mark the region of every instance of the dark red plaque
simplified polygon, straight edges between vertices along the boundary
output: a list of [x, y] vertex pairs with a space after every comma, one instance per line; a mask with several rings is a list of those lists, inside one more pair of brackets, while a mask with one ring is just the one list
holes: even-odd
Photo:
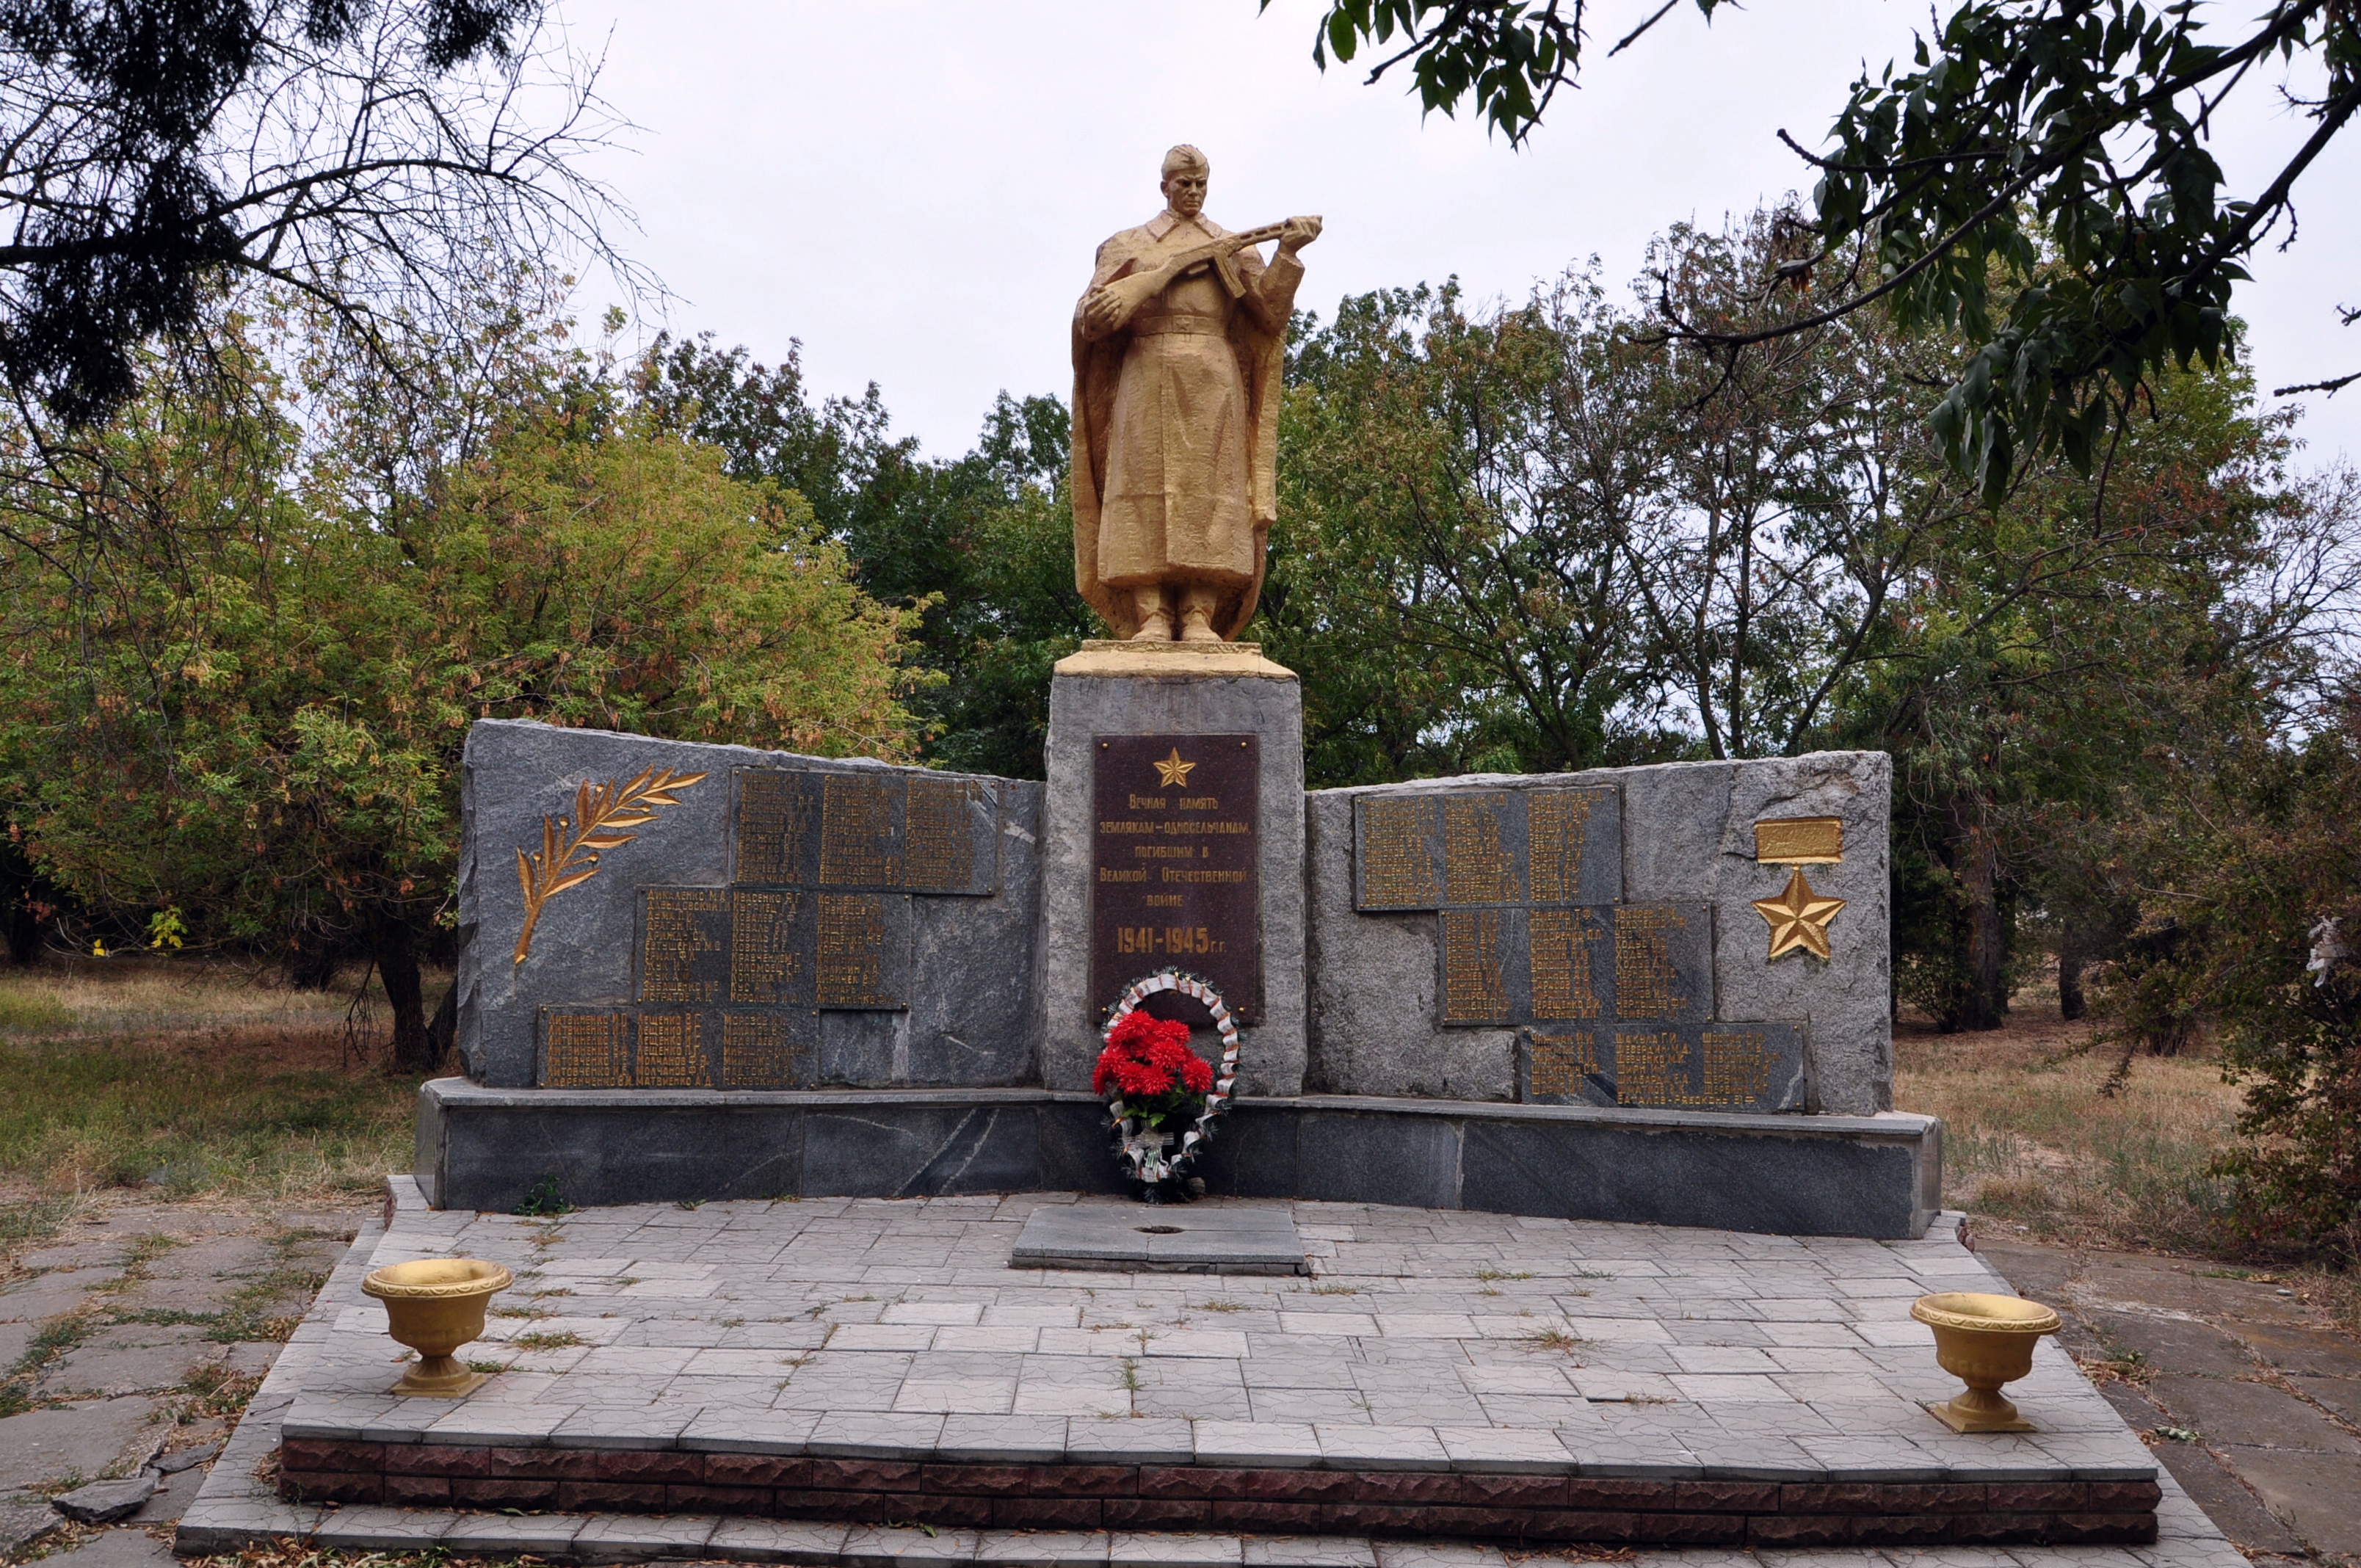
[[1191, 972], [1212, 983], [1240, 1022], [1254, 1022], [1259, 1014], [1258, 864], [1258, 747], [1254, 735], [1101, 736], [1095, 740], [1092, 997], [1094, 1014], [1103, 1014], [1132, 981], [1169, 967]]

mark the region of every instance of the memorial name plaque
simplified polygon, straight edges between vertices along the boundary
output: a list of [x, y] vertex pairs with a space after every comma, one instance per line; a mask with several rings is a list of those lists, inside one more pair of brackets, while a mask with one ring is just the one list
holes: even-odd
[[730, 772], [730, 881], [726, 886], [644, 886], [637, 894], [632, 1006], [627, 1010], [557, 1004], [543, 1006], [536, 1081], [547, 1087], [802, 1089], [821, 1081], [821, 1012], [902, 1012], [910, 1007], [915, 956], [913, 900], [928, 897], [992, 897], [999, 888], [1000, 795], [996, 780], [773, 767], [738, 767]]
[[1092, 1002], [1094, 1015], [1114, 1003], [1131, 981], [1168, 967], [1197, 974], [1214, 987], [1242, 1024], [1257, 1022], [1260, 1005], [1257, 883], [1259, 755], [1254, 735], [1101, 736], [1094, 740]]
[[[1626, 902], [1621, 879], [1622, 801], [1614, 787], [1590, 784], [1514, 789], [1474, 788], [1356, 797], [1356, 905], [1367, 914], [1434, 913], [1438, 1028], [1518, 1028], [1516, 1097], [1524, 1102], [1741, 1111], [1797, 1110], [1806, 1103], [1806, 1033], [1795, 1020], [1727, 1021], [1716, 1016], [1713, 909], [1703, 902]], [[1820, 852], [1828, 819], [1812, 819], [1778, 844], [1797, 854]]]

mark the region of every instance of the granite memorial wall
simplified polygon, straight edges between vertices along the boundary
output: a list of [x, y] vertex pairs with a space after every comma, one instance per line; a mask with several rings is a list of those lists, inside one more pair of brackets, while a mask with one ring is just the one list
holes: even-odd
[[615, 1090], [1014, 1085], [1036, 1080], [1032, 1015], [1040, 784], [509, 722], [486, 721], [472, 731], [466, 758], [458, 1035], [467, 1076], [485, 1085]]
[[[1875, 1113], [1891, 1108], [1887, 817], [1890, 762], [1883, 753], [1849, 752], [1745, 762], [1686, 763], [1552, 776], [1477, 776], [1315, 793], [1306, 796], [1312, 1048], [1307, 1087], [1327, 1092], [1729, 1111]], [[1765, 910], [1806, 867], [1811, 919], [1826, 957], [1797, 944], [1773, 957], [1787, 912]]]
[[[1275, 813], [1264, 800], [1255, 734], [1090, 736], [1087, 844], [1054, 908], [1041, 906], [1042, 784], [493, 721], [477, 727], [467, 752], [460, 1036], [467, 1075], [484, 1085], [583, 1089], [788, 1090], [1041, 1084], [1044, 1034], [1079, 1041], [1045, 1086], [1079, 1089], [1100, 1014], [1132, 979], [1170, 964], [1212, 980], [1240, 1020], [1263, 1090], [1723, 1111], [1875, 1113], [1890, 1104], [1885, 924], [1885, 759], [1869, 752], [1543, 777], [1472, 777], [1300, 795], [1308, 870], [1301, 895], [1259, 901], [1260, 848]], [[1763, 858], [1760, 828], [1824, 823], [1814, 892], [1839, 905], [1823, 933], [1831, 953], [1767, 956], [1775, 927], [1755, 905], [1776, 895], [1787, 862]], [[1257, 1058], [1271, 1021], [1262, 961], [1274, 925], [1301, 911], [1309, 1006], [1298, 1073]], [[1051, 1019], [1037, 981], [1046, 946], [1084, 956]]]

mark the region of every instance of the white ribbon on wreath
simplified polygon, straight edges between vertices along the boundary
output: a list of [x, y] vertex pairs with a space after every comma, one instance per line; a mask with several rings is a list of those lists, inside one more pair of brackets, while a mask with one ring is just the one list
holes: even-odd
[[1204, 980], [1178, 969], [1166, 969], [1135, 981], [1110, 1009], [1102, 1035], [1103, 1048], [1116, 1026], [1151, 995], [1170, 991], [1197, 1001], [1208, 1009], [1223, 1044], [1223, 1053], [1202, 1113], [1180, 1136], [1177, 1149], [1168, 1146], [1166, 1135], [1128, 1112], [1119, 1092], [1108, 1104], [1120, 1138], [1119, 1157], [1132, 1178], [1151, 1186], [1170, 1179], [1184, 1163], [1194, 1158], [1211, 1138], [1215, 1120], [1234, 1098], [1240, 1044], [1236, 1024], [1221, 994]]

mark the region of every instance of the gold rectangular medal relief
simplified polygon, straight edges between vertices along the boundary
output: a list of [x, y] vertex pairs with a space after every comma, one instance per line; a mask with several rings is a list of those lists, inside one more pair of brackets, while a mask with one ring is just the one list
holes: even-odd
[[1754, 826], [1757, 861], [1763, 862], [1795, 864], [1834, 864], [1842, 861], [1842, 821], [1835, 817], [1760, 820]]

